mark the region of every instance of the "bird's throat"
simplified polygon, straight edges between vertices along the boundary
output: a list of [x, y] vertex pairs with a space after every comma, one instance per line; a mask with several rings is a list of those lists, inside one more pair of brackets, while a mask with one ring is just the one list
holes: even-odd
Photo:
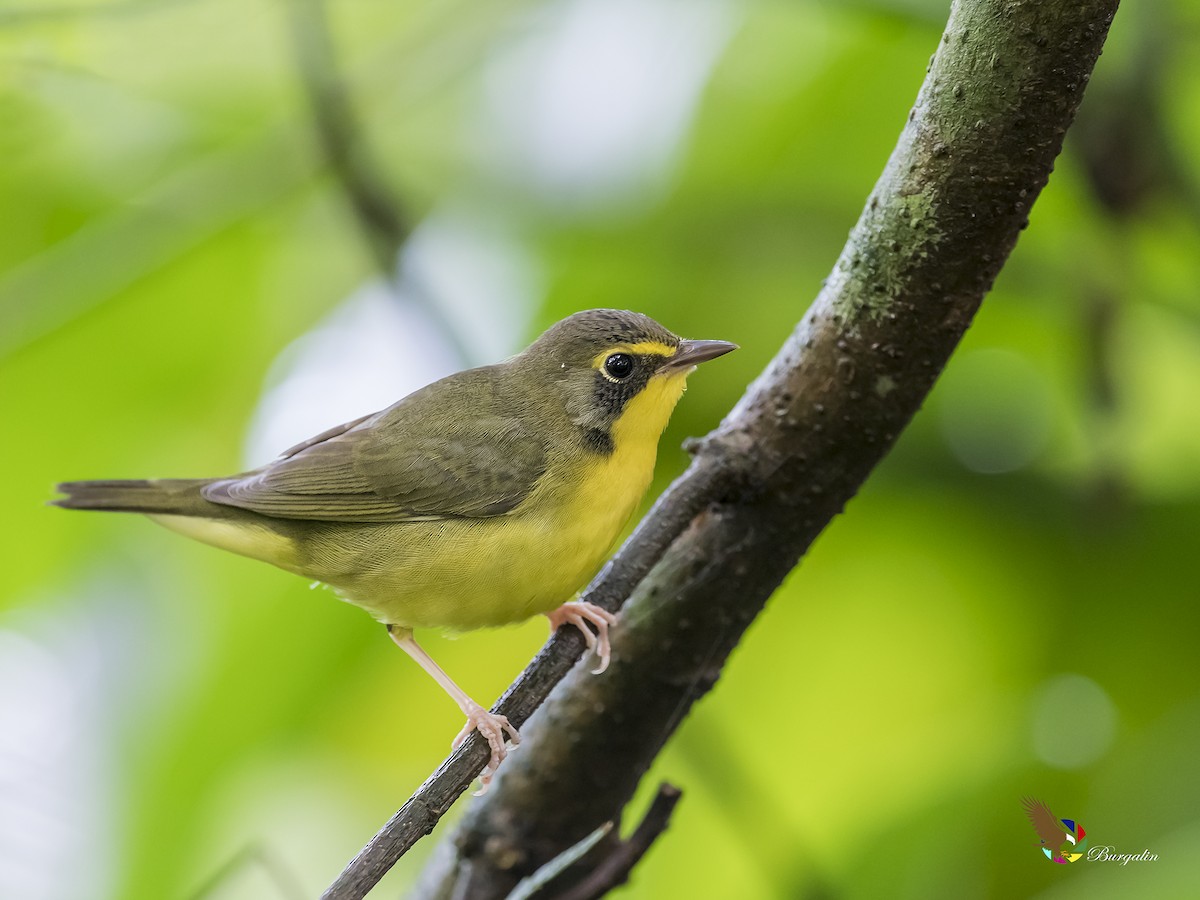
[[653, 453], [675, 407], [685, 391], [688, 370], [654, 375], [643, 390], [629, 400], [614, 423], [610, 434], [617, 452], [623, 452], [628, 444], [631, 449], [649, 444], [651, 448], [650, 466], [653, 467]]

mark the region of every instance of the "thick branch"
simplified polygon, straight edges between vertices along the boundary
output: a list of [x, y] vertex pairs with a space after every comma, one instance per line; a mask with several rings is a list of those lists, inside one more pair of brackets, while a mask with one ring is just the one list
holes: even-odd
[[699, 445], [693, 466], [655, 511], [661, 515], [698, 480], [723, 472], [703, 509], [635, 592], [614, 635], [614, 663], [604, 678], [573, 670], [526, 729], [522, 750], [506, 762], [489, 795], [470, 809], [448, 852], [426, 873], [420, 897], [502, 898], [519, 879], [605, 821], [617, 819], [646, 769], [697, 697], [711, 688], [742, 632], [809, 545], [856, 491], [924, 400], [1024, 228], [1032, 203], [1045, 184], [1107, 33], [1118, 0], [977, 0], [956, 2], [926, 79], [896, 148], [824, 289], [782, 349], [717, 431]]
[[[762, 604], [823, 528], [854, 493], [922, 402], [1027, 222], [1028, 209], [1044, 185], [1107, 32], [1118, 0], [1018, 2], [957, 2], [908, 124], [825, 288], [780, 352], [717, 431], [700, 444], [691, 469], [669, 490], [589, 591], [589, 599], [611, 609], [670, 551], [639, 589], [614, 637], [615, 663], [604, 678], [573, 673], [529, 727], [520, 753], [507, 760], [491, 794], [469, 812], [448, 863], [427, 873], [425, 895], [503, 896], [520, 878], [620, 813], [646, 767], [695, 699], [713, 684], [727, 655]], [[431, 829], [484, 764], [487, 754], [477, 736], [449, 758], [352, 862], [324, 897], [361, 898], [406, 849]], [[495, 708], [520, 726], [579, 657], [583, 642], [573, 630], [553, 637]]]

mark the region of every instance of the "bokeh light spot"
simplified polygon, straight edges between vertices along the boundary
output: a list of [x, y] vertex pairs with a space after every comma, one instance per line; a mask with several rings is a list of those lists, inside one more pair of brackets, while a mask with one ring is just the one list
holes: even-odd
[[1024, 357], [1008, 350], [986, 349], [965, 354], [950, 365], [937, 392], [940, 401], [942, 433], [953, 454], [970, 470], [985, 474], [998, 474], [1019, 470], [1034, 461], [1046, 446], [1052, 422], [1052, 410], [1046, 378]]
[[1115, 734], [1117, 717], [1115, 708], [1107, 693], [1093, 680], [1079, 674], [1061, 674], [1043, 682], [1033, 703], [1032, 739], [1034, 752], [1043, 762], [1060, 769], [1078, 769], [1098, 760], [1108, 751]]

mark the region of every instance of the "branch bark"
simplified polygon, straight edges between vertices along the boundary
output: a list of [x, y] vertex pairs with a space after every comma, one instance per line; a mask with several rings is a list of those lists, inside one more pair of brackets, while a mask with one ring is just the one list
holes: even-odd
[[[1027, 223], [1029, 210], [1048, 178], [1118, 5], [1118, 0], [958, 0], [896, 148], [821, 293], [773, 361], [714, 433], [693, 445], [693, 465], [666, 493], [588, 594], [610, 610], [636, 586], [613, 638], [614, 663], [602, 678], [574, 669], [525, 729], [521, 751], [507, 760], [489, 794], [476, 804], [424, 874], [419, 897], [503, 898], [520, 879], [622, 812], [640, 778], [694, 701], [713, 686], [730, 651], [764, 603], [816, 537], [854, 494], [922, 403]], [[416, 838], [427, 832], [484, 762], [486, 752], [475, 739], [444, 763], [326, 893], [325, 898], [361, 897]], [[497, 706], [520, 724], [577, 658], [583, 641], [573, 633], [554, 637]]]

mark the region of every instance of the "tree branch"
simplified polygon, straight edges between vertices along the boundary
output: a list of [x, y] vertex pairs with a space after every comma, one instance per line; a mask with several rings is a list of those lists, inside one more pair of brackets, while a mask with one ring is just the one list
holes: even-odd
[[[693, 446], [694, 463], [663, 497], [594, 586], [588, 598], [611, 609], [636, 585], [613, 639], [614, 662], [603, 678], [573, 670], [526, 729], [521, 751], [506, 761], [489, 794], [469, 810], [448, 850], [425, 872], [420, 897], [504, 897], [519, 880], [605, 822], [618, 818], [640, 778], [695, 699], [711, 688], [745, 628], [814, 539], [854, 494], [922, 403], [1028, 221], [1029, 209], [1049, 176], [1117, 7], [1117, 0], [958, 0], [893, 155], [821, 293], [775, 358], [717, 430]], [[361, 898], [403, 851], [434, 824], [487, 758], [479, 740], [471, 740], [433, 775], [327, 891], [325, 898]], [[573, 633], [554, 636], [497, 707], [521, 724], [579, 655], [583, 640]]]

